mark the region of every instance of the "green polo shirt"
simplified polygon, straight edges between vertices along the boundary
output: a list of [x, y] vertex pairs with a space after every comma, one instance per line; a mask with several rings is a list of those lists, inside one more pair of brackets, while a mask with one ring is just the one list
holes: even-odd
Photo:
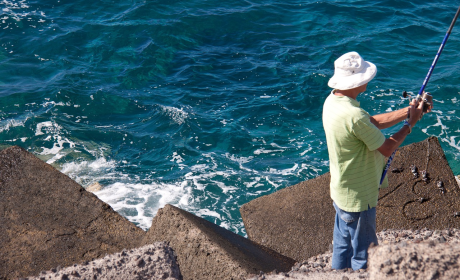
[[[337, 96], [332, 93], [327, 98], [323, 107], [323, 126], [326, 134], [330, 165], [331, 180], [330, 187], [331, 198], [341, 210], [352, 212], [359, 212], [377, 206], [379, 186], [381, 177], [385, 164], [385, 158], [377, 149], [385, 142], [385, 136], [370, 120], [370, 115], [360, 107], [360, 103], [352, 98], [341, 96]], [[383, 188], [389, 186], [386, 178], [381, 187]]]

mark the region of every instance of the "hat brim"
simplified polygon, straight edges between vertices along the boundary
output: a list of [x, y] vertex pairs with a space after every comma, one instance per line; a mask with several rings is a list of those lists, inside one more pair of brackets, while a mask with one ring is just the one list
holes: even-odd
[[340, 76], [336, 74], [328, 81], [328, 86], [332, 88], [342, 90], [346, 90], [356, 88], [365, 84], [372, 80], [375, 76], [377, 72], [377, 68], [372, 62], [365, 61], [364, 64], [363, 71], [354, 74], [349, 76]]

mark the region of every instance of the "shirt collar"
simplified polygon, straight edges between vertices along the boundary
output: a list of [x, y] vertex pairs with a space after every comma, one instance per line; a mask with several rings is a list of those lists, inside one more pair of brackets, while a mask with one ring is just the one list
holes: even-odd
[[331, 96], [337, 100], [343, 102], [347, 102], [354, 106], [359, 107], [360, 107], [360, 102], [352, 98], [345, 96], [338, 96], [333, 93], [335, 93], [335, 89], [334, 88], [331, 92]]

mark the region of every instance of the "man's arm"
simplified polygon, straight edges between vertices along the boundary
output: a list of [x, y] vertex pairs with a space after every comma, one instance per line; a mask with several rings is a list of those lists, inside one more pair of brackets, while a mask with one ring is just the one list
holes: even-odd
[[[411, 132], [411, 127], [404, 125], [401, 129], [390, 137], [391, 138], [386, 139], [382, 146], [377, 149], [380, 153], [386, 157], [390, 157], [393, 152], [397, 148], [402, 144], [407, 135]], [[410, 117], [408, 121], [412, 128], [417, 122], [422, 117], [424, 101], [417, 104], [415, 100], [413, 100], [409, 108], [410, 112]], [[400, 121], [407, 117], [407, 107], [406, 109], [406, 113], [404, 117]], [[401, 110], [399, 110], [388, 114], [396, 113]], [[402, 113], [397, 113], [400, 114]], [[382, 114], [385, 115], [387, 114]], [[396, 115], [398, 114], [393, 114]]]
[[393, 151], [401, 145], [406, 137], [409, 133], [411, 129], [407, 126], [403, 126], [401, 129], [390, 137], [386, 139], [382, 146], [377, 149], [383, 156], [388, 157], [393, 153]]
[[392, 126], [402, 121], [407, 118], [410, 107], [405, 107], [405, 108], [395, 111], [387, 113], [385, 113], [373, 116], [370, 117], [370, 120], [377, 128], [381, 130]]

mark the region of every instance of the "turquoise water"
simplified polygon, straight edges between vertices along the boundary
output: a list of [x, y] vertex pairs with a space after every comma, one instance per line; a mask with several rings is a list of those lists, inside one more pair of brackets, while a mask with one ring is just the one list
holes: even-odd
[[[360, 98], [362, 107], [372, 114], [394, 110], [407, 105], [409, 101], [401, 97], [402, 91], [417, 93], [457, 9], [453, 1], [426, 1], [422, 4], [406, 1], [211, 1], [125, 1], [51, 0], [23, 1], [3, 0], [0, 4], [1, 15], [0, 30], [0, 148], [18, 144], [60, 170], [84, 186], [99, 182], [104, 188], [96, 194], [123, 215], [146, 230], [158, 209], [169, 203], [187, 210], [242, 235], [245, 231], [238, 208], [248, 201], [328, 172], [328, 158], [321, 118], [322, 104], [330, 91], [326, 84], [333, 71], [333, 61], [344, 52], [355, 51], [378, 66], [378, 74]], [[420, 141], [431, 135], [438, 137], [455, 174], [460, 174], [460, 128], [458, 115], [460, 95], [460, 25], [453, 31], [426, 90], [434, 94], [435, 110], [421, 121], [404, 144]], [[389, 136], [400, 126], [383, 131]]]

